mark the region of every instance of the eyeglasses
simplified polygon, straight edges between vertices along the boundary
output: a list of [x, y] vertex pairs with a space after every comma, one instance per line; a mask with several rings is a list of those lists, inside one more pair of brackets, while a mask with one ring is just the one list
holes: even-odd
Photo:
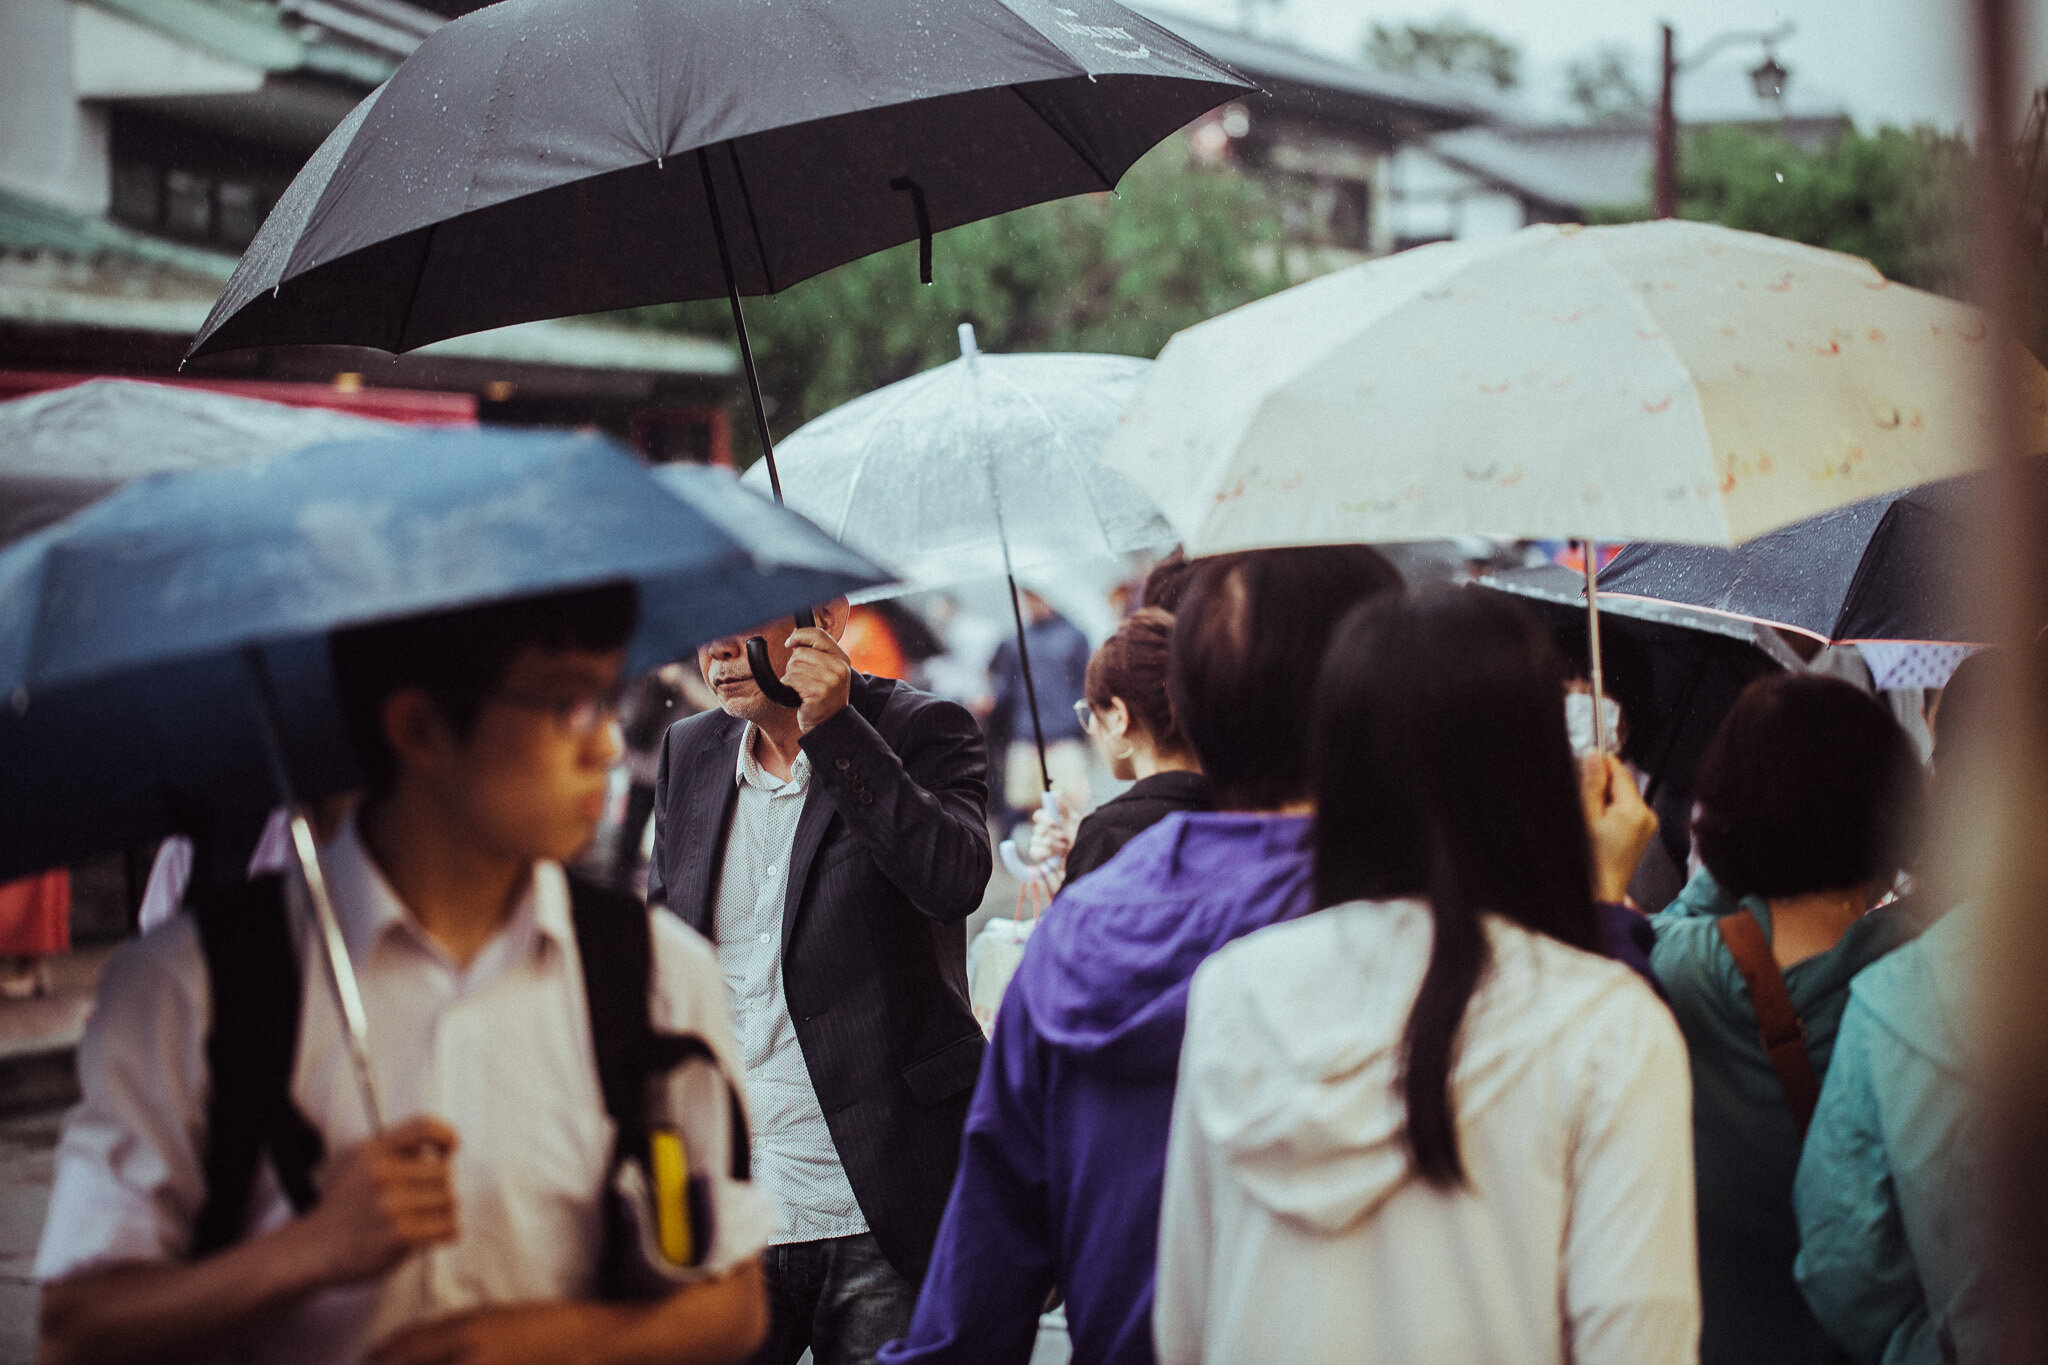
[[560, 731], [569, 736], [580, 739], [589, 737], [601, 727], [617, 720], [622, 704], [623, 684], [604, 689], [551, 694], [504, 691], [493, 694], [490, 699], [507, 705], [548, 714]]
[[1084, 699], [1073, 702], [1073, 711], [1084, 732], [1092, 734], [1096, 727], [1096, 718], [1094, 710], [1089, 702]]

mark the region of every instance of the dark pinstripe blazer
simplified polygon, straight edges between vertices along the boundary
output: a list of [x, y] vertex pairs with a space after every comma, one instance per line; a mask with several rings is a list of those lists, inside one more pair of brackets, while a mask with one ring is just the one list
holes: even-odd
[[[954, 1177], [962, 1128], [985, 1044], [966, 997], [964, 919], [979, 905], [993, 866], [986, 828], [987, 756], [979, 727], [967, 710], [894, 681], [855, 673], [849, 707], [802, 738], [813, 773], [795, 835], [781, 934], [785, 996], [814, 1088], [854, 1194], [885, 1256], [912, 1285], [920, 1285]], [[744, 722], [715, 710], [677, 722], [664, 737], [656, 794], [657, 828], [649, 893], [711, 939], [720, 870], [737, 794], [735, 772]]]

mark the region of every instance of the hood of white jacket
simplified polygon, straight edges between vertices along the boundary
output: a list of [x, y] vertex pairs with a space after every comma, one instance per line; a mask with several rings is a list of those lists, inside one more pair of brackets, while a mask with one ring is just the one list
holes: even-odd
[[[1250, 1197], [1276, 1214], [1327, 1234], [1342, 1233], [1376, 1211], [1414, 1176], [1405, 1139], [1405, 1107], [1399, 1091], [1400, 1042], [1431, 951], [1432, 927], [1428, 908], [1418, 901], [1336, 906], [1234, 944], [1201, 968], [1182, 1081], [1182, 1099]], [[1630, 988], [1627, 970], [1583, 970], [1586, 955], [1489, 916], [1491, 963], [1464, 1016], [1453, 1072], [1452, 1096], [1461, 1131], [1487, 1112], [1542, 1053], [1540, 1042], [1571, 1026], [1614, 990]]]

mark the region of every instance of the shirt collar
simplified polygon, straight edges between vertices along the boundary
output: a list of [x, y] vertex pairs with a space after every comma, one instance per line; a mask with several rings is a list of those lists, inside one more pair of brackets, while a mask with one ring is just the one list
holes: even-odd
[[804, 793], [807, 789], [811, 766], [808, 753], [800, 751], [787, 781], [780, 780], [760, 765], [754, 754], [754, 743], [758, 728], [751, 720], [744, 725], [735, 772], [736, 785], [751, 786], [774, 795]]
[[[378, 942], [394, 931], [404, 932], [426, 946], [432, 940], [394, 890], [361, 841], [355, 817], [352, 813], [331, 841], [320, 850], [320, 859], [337, 919], [353, 962], [360, 968]], [[558, 949], [572, 943], [574, 933], [566, 875], [559, 864], [545, 860], [534, 863], [526, 888], [499, 930], [501, 935], [530, 937], [536, 952], [551, 941]]]

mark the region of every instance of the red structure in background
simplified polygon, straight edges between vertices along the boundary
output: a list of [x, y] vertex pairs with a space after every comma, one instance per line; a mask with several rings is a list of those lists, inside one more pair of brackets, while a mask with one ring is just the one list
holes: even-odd
[[733, 468], [728, 412], [715, 405], [648, 407], [637, 412], [632, 419], [631, 444], [652, 464], [688, 462]]
[[471, 393], [378, 387], [298, 381], [210, 379], [139, 375], [105, 375], [88, 372], [0, 370], [0, 401], [79, 384], [94, 378], [125, 378], [143, 382], [203, 389], [294, 406], [329, 409], [393, 422], [430, 425], [477, 425], [478, 399]]

